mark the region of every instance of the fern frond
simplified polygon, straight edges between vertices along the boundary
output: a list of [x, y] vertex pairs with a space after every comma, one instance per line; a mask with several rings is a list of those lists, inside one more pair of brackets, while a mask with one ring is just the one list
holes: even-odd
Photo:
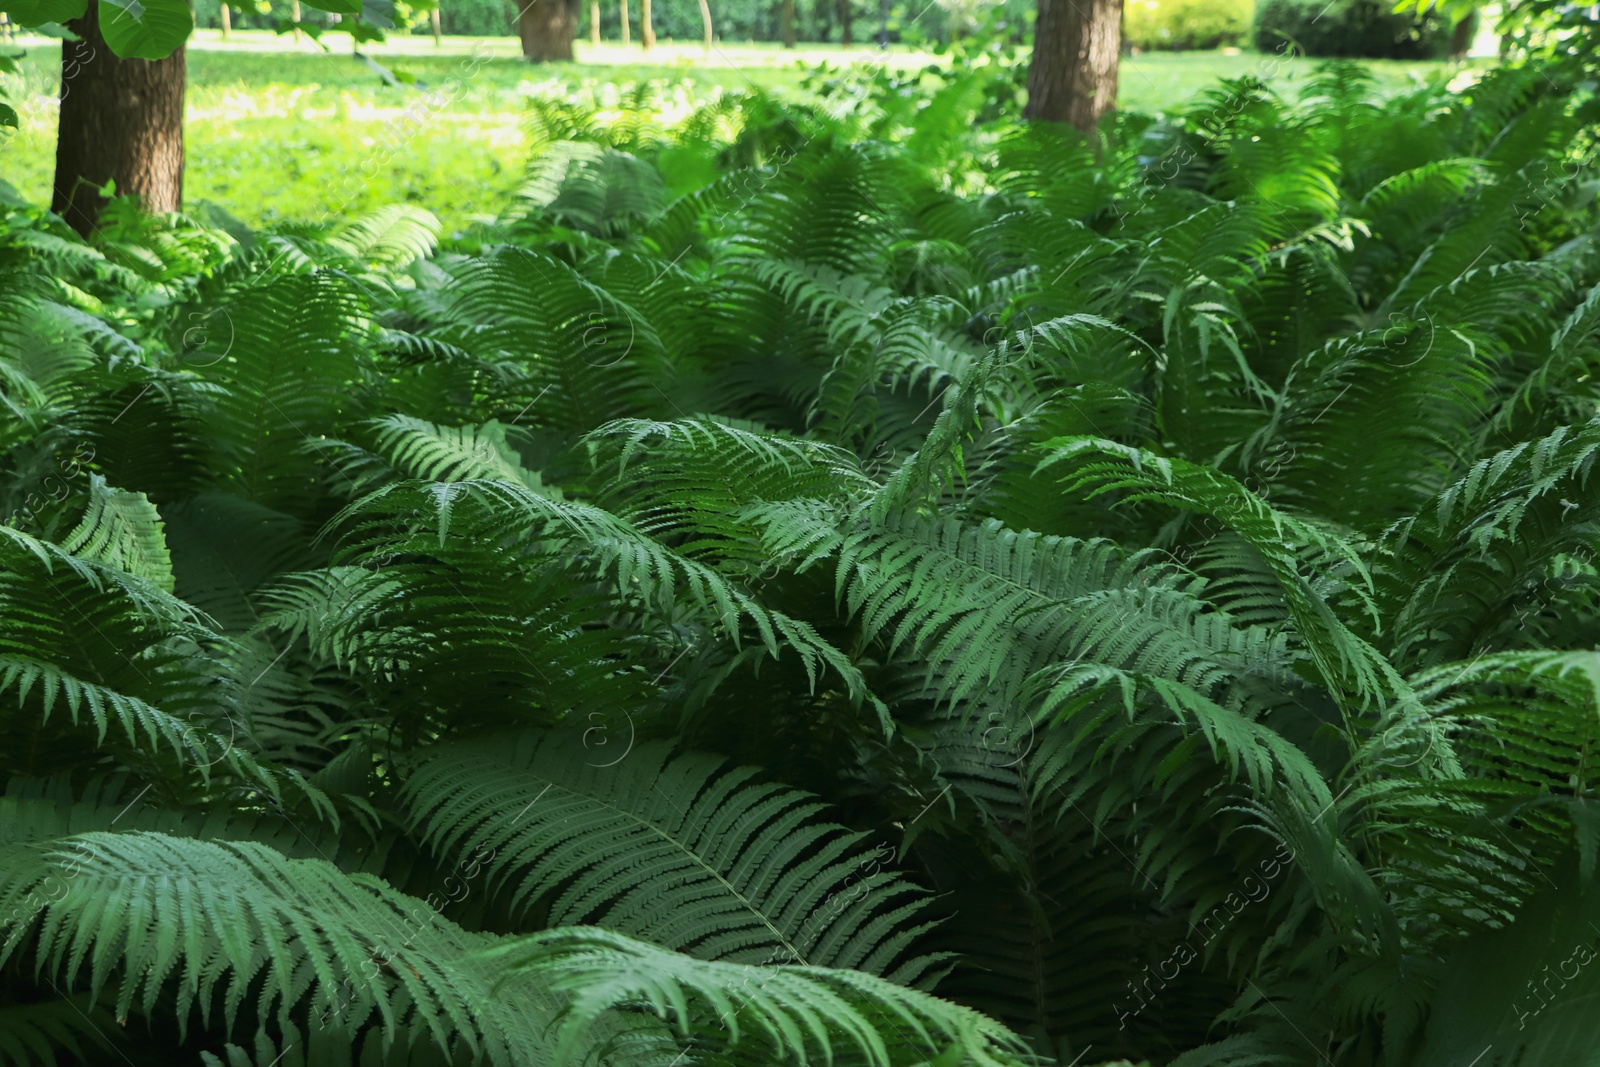
[[1131, 489], [1130, 502], [1153, 500], [1199, 511], [1225, 523], [1258, 549], [1280, 584], [1296, 622], [1299, 635], [1328, 680], [1363, 700], [1376, 700], [1402, 686], [1398, 673], [1377, 651], [1346, 626], [1302, 572], [1297, 548], [1307, 546], [1321, 555], [1320, 565], [1336, 573], [1346, 571], [1349, 587], [1371, 611], [1371, 578], [1361, 557], [1339, 538], [1277, 510], [1223, 473], [1176, 458], [1158, 457], [1107, 440], [1082, 439], [1050, 442], [1046, 465], [1090, 455], [1115, 457], [1115, 462], [1089, 463], [1078, 467], [1069, 488], [1093, 487], [1096, 493]]
[[501, 479], [519, 482], [537, 492], [556, 492], [545, 487], [537, 474], [524, 468], [518, 455], [508, 443], [507, 428], [493, 420], [479, 427], [443, 427], [403, 415], [393, 415], [377, 421], [375, 427], [379, 444], [394, 464], [408, 477], [431, 481], [463, 481], [483, 479]]
[[383, 205], [345, 223], [337, 235], [329, 239], [329, 243], [353, 258], [364, 263], [395, 269], [407, 267], [414, 261], [427, 257], [437, 246], [441, 223], [431, 212], [411, 204]]
[[87, 978], [92, 998], [117, 979], [115, 1010], [120, 1019], [137, 1006], [148, 1015], [169, 996], [180, 1028], [209, 1024], [220, 1007], [222, 1027], [230, 1033], [245, 1025], [305, 1026], [324, 1011], [323, 1023], [348, 1033], [371, 1027], [381, 1030], [386, 1048], [424, 1034], [445, 1051], [509, 1065], [541, 1061], [551, 1054], [542, 1037], [543, 1022], [555, 1006], [525, 992], [516, 998], [492, 997], [492, 976], [471, 958], [495, 941], [489, 935], [471, 934], [369, 875], [347, 875], [321, 859], [291, 860], [264, 846], [247, 842], [204, 842], [150, 833], [87, 833], [60, 841], [47, 853], [9, 866], [0, 882], [0, 898], [9, 908], [1, 961], [35, 938], [38, 963], [68, 983]]
[[487, 868], [491, 881], [506, 884], [519, 912], [544, 900], [551, 925], [596, 922], [702, 958], [749, 963], [780, 961], [856, 968], [913, 982], [934, 960], [904, 958], [914, 936], [927, 928], [920, 891], [897, 876], [877, 869], [862, 873], [869, 860], [858, 853], [865, 836], [817, 820], [823, 808], [799, 791], [760, 782], [752, 768], [728, 769], [720, 758], [694, 753], [672, 757], [668, 746], [641, 742], [616, 759], [577, 758], [591, 751], [570, 735], [525, 735], [495, 744], [472, 743], [438, 751], [409, 773], [402, 793], [424, 841], [443, 853], [468, 847], [495, 852]]
[[675, 1026], [682, 1039], [713, 1052], [755, 1044], [763, 1062], [793, 1064], [821, 1062], [886, 1067], [932, 1062], [994, 1067], [1015, 1067], [1027, 1061], [1022, 1039], [970, 1009], [857, 972], [813, 966], [758, 966], [688, 958], [602, 928], [549, 931], [490, 950], [482, 958], [503, 968], [505, 975], [541, 978], [571, 996], [558, 1028], [555, 1064], [572, 1063], [594, 1024], [611, 1012], [642, 1007]]
[[108, 487], [103, 476], [90, 475], [89, 508], [78, 525], [62, 543], [63, 551], [87, 559], [98, 561], [146, 580], [165, 592], [172, 592], [174, 585], [171, 558], [163, 533], [163, 526], [156, 509], [143, 494]]
[[544, 541], [557, 536], [582, 551], [600, 573], [605, 574], [623, 590], [633, 591], [635, 587], [650, 601], [671, 603], [682, 589], [696, 607], [708, 613], [738, 647], [741, 618], [751, 621], [764, 648], [776, 658], [785, 646], [797, 652], [814, 684], [823, 667], [840, 677], [854, 701], [869, 697], [859, 669], [806, 622], [768, 608], [711, 567], [680, 555], [618, 516], [592, 505], [557, 500], [533, 491], [520, 482], [472, 481], [432, 484], [422, 487], [390, 486], [357, 501], [332, 521], [336, 524], [359, 520], [364, 516], [382, 515], [398, 501], [433, 517], [441, 540], [448, 534], [455, 509], [464, 505], [484, 508], [513, 530]]

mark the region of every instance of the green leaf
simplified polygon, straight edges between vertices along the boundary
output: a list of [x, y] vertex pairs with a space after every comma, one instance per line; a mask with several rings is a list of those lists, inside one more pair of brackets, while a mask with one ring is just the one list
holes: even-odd
[[4, 10], [12, 20], [27, 28], [46, 23], [63, 23], [81, 16], [86, 10], [86, 0], [6, 0]]
[[161, 519], [155, 507], [144, 494], [108, 486], [102, 476], [95, 474], [90, 479], [89, 506], [79, 524], [62, 543], [63, 550], [85, 559], [95, 560], [151, 582], [165, 592], [172, 592], [174, 583], [171, 560], [165, 541]]
[[121, 57], [154, 60], [166, 58], [183, 45], [193, 28], [193, 16], [188, 6], [180, 0], [149, 0], [148, 4], [140, 0], [101, 0], [99, 14], [100, 28], [112, 50]]
[[555, 1063], [568, 1064], [593, 1041], [589, 1031], [610, 1012], [647, 1010], [676, 1025], [683, 1037], [715, 1047], [757, 1049], [764, 1063], [831, 1063], [845, 1059], [877, 1067], [892, 1067], [896, 1053], [911, 1047], [926, 1055], [952, 1041], [974, 1067], [1009, 1067], [1023, 1063], [1026, 1046], [1015, 1033], [970, 1009], [854, 970], [809, 966], [759, 966], [693, 959], [602, 928], [579, 927], [547, 931], [487, 948], [467, 962], [500, 967], [504, 979], [524, 975], [572, 997], [560, 1016]]
[[394, 27], [395, 6], [393, 0], [362, 0], [360, 13], [361, 17], [361, 23], [385, 29], [390, 29]]
[[364, 43], [382, 43], [385, 39], [383, 28], [372, 23], [359, 19], [345, 22], [340, 28], [349, 33], [354, 43], [358, 45]]
[[305, 6], [342, 15], [357, 15], [361, 13], [363, 5], [361, 0], [305, 0]]

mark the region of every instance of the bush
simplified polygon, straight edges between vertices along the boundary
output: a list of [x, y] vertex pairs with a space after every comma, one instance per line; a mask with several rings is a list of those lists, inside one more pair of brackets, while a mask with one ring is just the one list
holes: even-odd
[[1408, 13], [1395, 13], [1385, 0], [1334, 0], [1331, 6], [1326, 0], [1264, 0], [1255, 10], [1254, 43], [1261, 51], [1278, 51], [1287, 36], [1302, 53], [1315, 57], [1348, 57], [1405, 59], [1441, 58], [1449, 48], [1450, 26], [1431, 11], [1421, 18]]
[[1142, 49], [1169, 50], [1207, 49], [1242, 44], [1249, 36], [1254, 0], [1129, 0], [1125, 11], [1124, 34], [1128, 42]]
[[[506, 0], [451, 0], [440, 5], [441, 30], [444, 34], [475, 36], [497, 36], [516, 33], [518, 5]], [[422, 20], [421, 32], [431, 32], [431, 28]], [[582, 22], [581, 27], [586, 29], [587, 23]]]

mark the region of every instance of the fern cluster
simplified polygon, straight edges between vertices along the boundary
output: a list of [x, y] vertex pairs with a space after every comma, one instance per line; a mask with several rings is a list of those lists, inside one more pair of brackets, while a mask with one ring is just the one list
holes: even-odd
[[427, 212], [399, 207], [337, 225], [249, 233], [113, 210], [94, 245], [39, 211], [0, 211], [0, 766], [0, 1058], [16, 1063], [397, 1064], [1174, 1064], [1573, 1064], [1592, 1054], [1596, 892], [1600, 612], [1600, 405], [1600, 261], [1590, 172], [1561, 165], [1584, 132], [1582, 106], [1531, 72], [1494, 72], [1458, 94], [1433, 85], [1374, 106], [1355, 67], [1329, 66], [1293, 102], [1248, 79], [1225, 84], [1183, 122], [1123, 116], [1096, 147], [1067, 130], [993, 122], [988, 87], [954, 80], [911, 109], [900, 86], [857, 114], [731, 95], [668, 127], [640, 100], [614, 115], [542, 106], [527, 189], [499, 219], [442, 244]]

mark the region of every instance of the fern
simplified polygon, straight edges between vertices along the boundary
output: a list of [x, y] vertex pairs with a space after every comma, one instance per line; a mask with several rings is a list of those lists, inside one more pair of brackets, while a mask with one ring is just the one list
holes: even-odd
[[[853, 1062], [880, 1067], [917, 1060], [970, 1063], [990, 1067], [1021, 1063], [1022, 1042], [1003, 1028], [967, 1009], [857, 972], [812, 966], [765, 967], [687, 959], [605, 929], [546, 932], [490, 950], [482, 958], [502, 965], [505, 974], [547, 978], [557, 989], [575, 992], [571, 1004], [562, 1012], [555, 1063], [570, 1063], [593, 1024], [607, 1012], [642, 1005], [664, 1019], [676, 1022], [680, 1034], [711, 1046], [758, 1045], [766, 1062]], [[884, 1040], [884, 1031], [893, 1031], [893, 1044]]]
[[733, 92], [671, 118], [671, 91], [648, 85], [533, 97], [527, 182], [496, 219], [448, 236], [416, 206], [251, 231], [221, 211], [157, 217], [114, 202], [93, 245], [17, 200], [0, 212], [0, 1059], [225, 1064], [932, 1064], [1115, 1061], [1178, 1064], [1571, 1063], [1585, 1057], [1589, 971], [1552, 978], [1536, 1013], [1515, 992], [1572, 960], [1600, 865], [1596, 783], [1595, 349], [1600, 306], [1587, 98], [1557, 72], [1512, 64], [1387, 95], [1352, 63], [1318, 67], [1295, 100], [1255, 77], [1232, 80], [1169, 116], [1118, 115], [1095, 138], [1010, 118], [1022, 74], [1014, 55], [964, 41], [935, 70], [817, 73], [810, 104]]
[[557, 926], [590, 921], [704, 958], [746, 963], [777, 962], [862, 969], [909, 982], [926, 970], [931, 959], [899, 960], [917, 932], [921, 905], [912, 886], [880, 870], [862, 877], [861, 836], [815, 821], [821, 808], [801, 793], [757, 781], [751, 769], [727, 770], [713, 757], [693, 753], [673, 758], [661, 745], [639, 744], [623, 756], [575, 760], [571, 738], [528, 736], [500, 746], [471, 745], [440, 753], [408, 776], [405, 795], [426, 841], [440, 852], [493, 849], [490, 877], [513, 883], [512, 904], [521, 910], [548, 896], [549, 921]]
[[[491, 1000], [489, 974], [469, 961], [490, 939], [462, 931], [367, 875], [346, 876], [323, 860], [290, 860], [253, 842], [213, 843], [148, 834], [93, 833], [62, 840], [54, 849], [8, 868], [0, 899], [22, 914], [7, 921], [2, 960], [33, 935], [39, 960], [64, 982], [87, 978], [92, 998], [120, 971], [114, 1011], [121, 1019], [137, 1006], [150, 1013], [170, 982], [179, 1026], [188, 1026], [194, 1013], [205, 1026], [220, 1007], [220, 1024], [230, 1032], [248, 1018], [287, 1027], [336, 1005], [336, 992], [346, 990], [350, 1003], [330, 1013], [337, 1029], [380, 1028], [385, 1047], [404, 1037], [412, 1020], [443, 1049], [469, 1051], [492, 1062], [514, 1063], [545, 1055], [537, 1020], [544, 1011], [535, 1000]], [[186, 917], [181, 929], [158, 917], [172, 908]]]

